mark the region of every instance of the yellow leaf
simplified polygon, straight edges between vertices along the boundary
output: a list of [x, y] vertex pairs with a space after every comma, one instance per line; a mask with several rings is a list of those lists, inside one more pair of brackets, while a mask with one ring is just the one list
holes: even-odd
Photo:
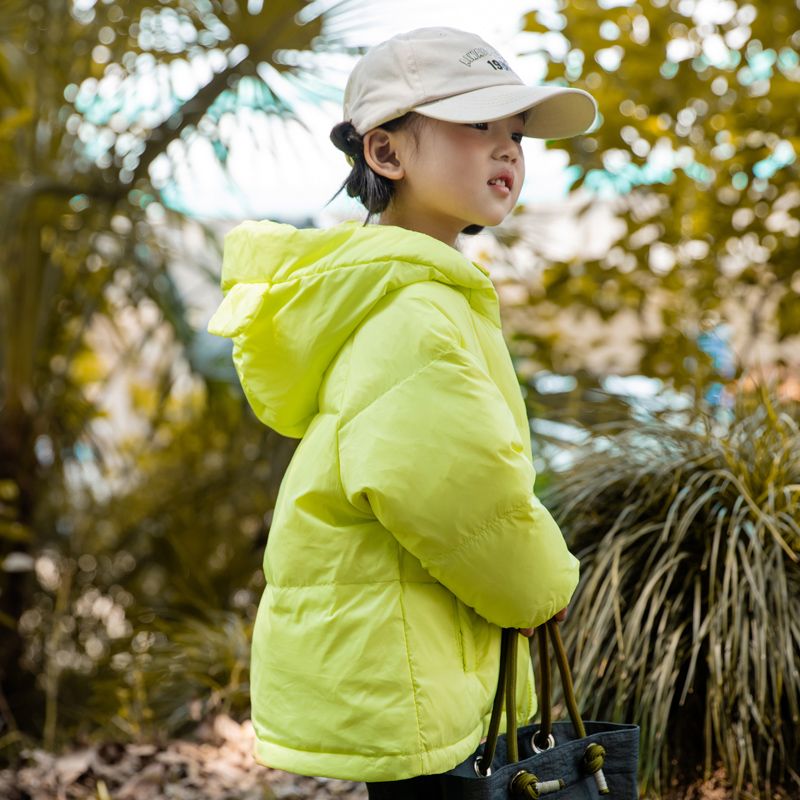
[[69, 371], [71, 379], [81, 385], [98, 382], [102, 380], [106, 377], [107, 371], [103, 362], [99, 355], [89, 350], [83, 350], [74, 357], [70, 365]]

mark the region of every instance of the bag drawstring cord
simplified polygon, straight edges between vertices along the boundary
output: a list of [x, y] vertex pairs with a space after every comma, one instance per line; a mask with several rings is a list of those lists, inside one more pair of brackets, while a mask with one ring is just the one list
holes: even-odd
[[[502, 635], [498, 682], [484, 753], [476, 759], [475, 768], [478, 775], [484, 777], [490, 774], [498, 737], [503, 703], [505, 699], [506, 713], [508, 758], [511, 763], [519, 761], [515, 706], [516, 684], [517, 641], [518, 633], [515, 629], [503, 629]], [[543, 717], [539, 733], [544, 733], [551, 740], [550, 692], [551, 680], [548, 660], [546, 656], [548, 634], [554, 648], [569, 713], [578, 738], [586, 738], [586, 732], [577, 707], [565, 649], [556, 623], [552, 619], [537, 631], [540, 661], [542, 667]], [[509, 788], [513, 794], [537, 800], [540, 796], [563, 789], [565, 785], [562, 779], [541, 781], [532, 773], [521, 769], [511, 780]], [[600, 795], [606, 795], [610, 792], [603, 770], [606, 751], [599, 743], [590, 743], [584, 752], [581, 762], [582, 767], [593, 776]]]
[[546, 781], [539, 781], [536, 775], [523, 770], [517, 773], [512, 780], [510, 786], [511, 793], [524, 797], [526, 797], [536, 800], [542, 795], [559, 791], [565, 787], [565, 782], [561, 779]]
[[593, 775], [599, 792], [602, 796], [610, 793], [609, 788], [602, 769], [604, 763], [605, 749], [598, 743], [590, 743], [584, 753], [582, 762], [585, 769]]

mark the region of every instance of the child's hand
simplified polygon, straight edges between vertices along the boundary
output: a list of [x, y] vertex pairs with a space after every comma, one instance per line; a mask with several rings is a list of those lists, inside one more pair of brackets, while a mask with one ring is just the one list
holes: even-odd
[[[566, 607], [552, 617], [558, 622], [562, 622], [565, 621], [567, 617], [567, 613], [568, 609]], [[534, 635], [535, 628], [527, 628], [523, 629], [518, 629], [521, 634], [529, 638]]]

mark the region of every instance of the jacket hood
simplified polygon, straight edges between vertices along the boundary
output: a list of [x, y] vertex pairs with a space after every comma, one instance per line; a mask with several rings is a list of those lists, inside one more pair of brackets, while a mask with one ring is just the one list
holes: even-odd
[[260, 421], [286, 436], [301, 438], [318, 410], [318, 393], [325, 373], [338, 352], [380, 299], [388, 293], [419, 281], [436, 281], [450, 285], [463, 293], [473, 308], [500, 327], [497, 296], [486, 269], [433, 237], [398, 227], [347, 222], [329, 229], [303, 229], [268, 221], [246, 221], [225, 235], [221, 284], [225, 297], [207, 325], [209, 333], [234, 339], [233, 360], [248, 400]]

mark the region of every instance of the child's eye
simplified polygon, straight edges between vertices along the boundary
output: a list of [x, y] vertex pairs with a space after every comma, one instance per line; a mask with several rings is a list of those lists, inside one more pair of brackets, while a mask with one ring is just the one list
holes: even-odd
[[[489, 123], [485, 122], [478, 122], [474, 123], [468, 123], [468, 126], [474, 128], [481, 130], [488, 130]], [[521, 143], [524, 134], [521, 132], [517, 133], [512, 133], [512, 140], [519, 144]]]

